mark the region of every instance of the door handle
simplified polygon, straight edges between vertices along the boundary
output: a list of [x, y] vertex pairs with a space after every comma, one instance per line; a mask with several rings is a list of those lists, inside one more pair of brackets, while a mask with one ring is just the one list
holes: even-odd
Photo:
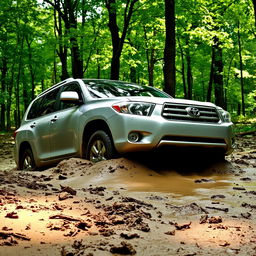
[[35, 122], [29, 126], [32, 128], [35, 128], [36, 126], [36, 122]]
[[51, 118], [51, 123], [53, 123], [57, 121], [58, 120], [57, 116], [53, 116], [55, 117], [52, 119]]

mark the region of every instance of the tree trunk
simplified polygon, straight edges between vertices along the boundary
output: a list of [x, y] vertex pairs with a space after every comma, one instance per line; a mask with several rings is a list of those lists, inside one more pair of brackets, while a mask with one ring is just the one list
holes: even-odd
[[71, 48], [72, 69], [72, 74], [74, 78], [83, 78], [83, 61], [80, 56], [79, 44], [78, 43], [77, 39], [74, 35], [73, 37], [74, 32], [71, 30], [77, 31], [77, 19], [75, 15], [77, 13], [78, 1], [66, 0], [65, 0], [65, 4], [67, 8], [66, 11], [67, 18], [65, 24], [67, 30], [69, 31]]
[[[28, 87], [23, 85], [22, 89], [23, 103], [22, 105], [24, 108], [25, 111], [28, 107], [30, 101], [28, 93]], [[21, 76], [22, 78], [25, 77], [24, 70], [24, 68], [22, 68]]]
[[20, 37], [18, 34], [18, 41], [17, 39], [18, 45], [20, 44], [19, 58], [18, 65], [18, 71], [16, 83], [16, 88], [15, 92], [16, 100], [16, 107], [15, 120], [15, 124], [16, 128], [20, 126], [21, 119], [20, 104], [20, 87], [19, 89], [20, 84], [20, 80], [22, 69], [23, 64], [22, 63], [22, 57], [24, 44], [24, 40], [23, 36], [20, 40], [19, 36]]
[[185, 72], [185, 67], [184, 54], [183, 49], [181, 43], [179, 39], [179, 37], [177, 37], [180, 51], [181, 57], [181, 61], [182, 69], [181, 74], [182, 72], [182, 78], [183, 86], [184, 98], [187, 99], [188, 97], [186, 85]]
[[120, 49], [121, 45], [120, 44], [119, 32], [119, 28], [117, 24], [116, 4], [115, 0], [108, 0], [110, 1], [106, 1], [106, 6], [108, 10], [109, 17], [109, 21], [108, 25], [111, 33], [112, 45], [112, 52], [111, 69], [111, 73], [110, 78], [113, 80], [117, 80], [119, 79], [120, 67], [120, 53], [121, 55]]
[[29, 102], [32, 98], [33, 100], [35, 96], [35, 71], [33, 69], [32, 60], [31, 43], [30, 41], [29, 43], [29, 39], [27, 34], [26, 39], [26, 40], [28, 48], [28, 53], [29, 63], [28, 67], [29, 65], [29, 69], [31, 80], [31, 86], [32, 84], [31, 91], [31, 99], [28, 99]]
[[254, 9], [254, 13], [255, 23], [255, 28], [256, 26], [256, 0], [252, 0], [253, 5]]
[[44, 91], [45, 89], [45, 81], [43, 80], [41, 80], [41, 91]]
[[190, 54], [189, 43], [187, 39], [186, 41], [186, 54], [187, 70], [187, 89], [188, 87], [187, 93], [187, 97], [188, 99], [192, 99], [193, 83], [192, 71], [191, 62], [191, 58]]
[[152, 50], [147, 49], [146, 52], [147, 56], [148, 70], [148, 74], [149, 86], [154, 86], [154, 72], [155, 60], [156, 62], [155, 57], [155, 49], [150, 49]]
[[212, 52], [211, 63], [210, 76], [208, 85], [207, 96], [207, 101], [210, 102], [211, 102], [212, 90], [213, 81], [214, 69], [215, 57], [215, 53], [214, 46], [212, 46]]
[[[77, 17], [75, 16], [77, 13], [78, 5], [79, 1], [75, 0], [64, 0], [63, 7], [63, 12], [60, 6], [60, 2], [61, 1], [57, 0], [53, 2], [49, 0], [43, 0], [49, 4], [56, 10], [63, 21], [65, 25], [65, 28], [68, 33], [69, 37], [71, 54], [72, 70], [72, 74], [74, 78], [82, 78], [83, 76], [83, 60], [81, 59], [79, 46], [77, 38], [75, 35], [74, 31], [77, 31]], [[66, 76], [65, 72], [62, 77]]]
[[244, 87], [243, 70], [243, 66], [242, 53], [241, 42], [240, 27], [240, 23], [238, 20], [238, 38], [239, 54], [240, 71], [240, 79], [241, 89], [241, 93], [242, 105], [241, 103], [242, 113], [244, 117], [245, 115], [245, 110], [244, 93]]
[[117, 80], [119, 79], [120, 69], [120, 59], [124, 43], [128, 29], [131, 18], [133, 13], [135, 3], [139, 0], [127, 0], [127, 1], [124, 14], [124, 22], [123, 29], [121, 37], [119, 37], [119, 28], [117, 24], [117, 13], [116, 0], [105, 0], [106, 7], [108, 11], [109, 18], [109, 22], [108, 25], [110, 30], [112, 42], [112, 52], [111, 69], [111, 73], [110, 78], [113, 80]]
[[[100, 79], [101, 73], [101, 68], [99, 58], [97, 57], [97, 78]], [[97, 51], [97, 56], [100, 56], [99, 55], [99, 49], [97, 49], [96, 53]]]
[[164, 75], [164, 91], [171, 95], [175, 97], [176, 76], [175, 75], [175, 53], [176, 49], [175, 42], [175, 0], [165, 0], [165, 21], [166, 37], [165, 41], [164, 58], [164, 65], [163, 69]]
[[213, 80], [215, 91], [215, 104], [219, 106], [224, 108], [225, 107], [223, 91], [223, 68], [222, 53], [222, 49], [219, 44], [218, 42], [213, 46], [215, 53], [214, 72], [213, 76]]
[[134, 83], [136, 83], [136, 68], [134, 67], [130, 67], [130, 81]]
[[[154, 68], [156, 60], [155, 59], [155, 49], [153, 47], [149, 48], [147, 35], [147, 31], [145, 25], [144, 27], [144, 37], [146, 44], [146, 56], [147, 60], [148, 78], [149, 83], [148, 81], [149, 86], [154, 86]], [[157, 35], [156, 34], [156, 29], [154, 29], [153, 32], [153, 36]]]
[[15, 64], [15, 61], [12, 65], [11, 72], [11, 77], [8, 88], [8, 93], [7, 106], [6, 110], [7, 126], [7, 130], [10, 131], [11, 129], [11, 111], [12, 97], [14, 81]]
[[2, 58], [1, 78], [1, 93], [3, 96], [2, 95], [1, 110], [1, 117], [0, 130], [5, 130], [6, 128], [5, 124], [6, 118], [5, 120], [6, 104], [6, 78], [8, 69], [7, 64], [7, 57], [4, 55]]
[[[68, 78], [69, 76], [67, 64], [67, 53], [68, 55], [67, 47], [64, 41], [64, 39], [67, 35], [67, 31], [63, 32], [61, 15], [55, 10], [57, 9], [54, 9], [54, 22], [55, 26], [54, 27], [55, 33], [55, 37], [58, 38], [59, 38], [58, 50], [56, 51], [58, 55], [62, 65], [61, 66], [61, 80], [64, 80]], [[60, 8], [60, 4], [58, 0], [57, 2], [58, 8]]]

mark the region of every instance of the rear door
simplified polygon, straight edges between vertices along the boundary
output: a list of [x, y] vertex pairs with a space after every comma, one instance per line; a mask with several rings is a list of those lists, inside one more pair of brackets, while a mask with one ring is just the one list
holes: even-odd
[[51, 123], [54, 115], [53, 113], [57, 110], [56, 100], [60, 90], [59, 88], [58, 88], [51, 91], [37, 100], [32, 106], [27, 118], [32, 119], [29, 125], [33, 135], [34, 147], [34, 151], [35, 157], [41, 160], [45, 160], [54, 157], [54, 155], [51, 149], [50, 141], [52, 137], [52, 132], [50, 128]]

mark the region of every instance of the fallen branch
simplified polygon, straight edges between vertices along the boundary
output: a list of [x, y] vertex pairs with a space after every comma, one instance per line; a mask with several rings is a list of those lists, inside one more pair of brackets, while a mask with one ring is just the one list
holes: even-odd
[[222, 208], [214, 207], [210, 207], [206, 206], [207, 209], [219, 210], [222, 211], [227, 212], [230, 210], [227, 208]]
[[59, 214], [55, 215], [53, 215], [48, 218], [51, 219], [62, 219], [70, 221], [81, 221], [81, 219], [74, 218], [70, 216]]
[[252, 130], [254, 131], [249, 131], [236, 133], [236, 136], [243, 136], [256, 134], [256, 130]]
[[9, 237], [14, 237], [18, 239], [23, 240], [29, 241], [32, 239], [28, 237], [27, 238], [24, 234], [9, 232], [0, 232], [0, 237], [4, 239], [7, 239]]

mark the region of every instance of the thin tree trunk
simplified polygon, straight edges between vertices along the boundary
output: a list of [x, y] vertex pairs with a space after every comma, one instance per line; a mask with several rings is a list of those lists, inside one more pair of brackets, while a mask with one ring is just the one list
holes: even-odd
[[[97, 57], [97, 78], [100, 79], [101, 73], [101, 68], [99, 58]], [[99, 55], [99, 49], [97, 49], [96, 53], [97, 51], [97, 56], [100, 56]]]
[[187, 99], [188, 97], [186, 85], [185, 72], [185, 67], [184, 54], [183, 50], [179, 37], [177, 37], [178, 42], [181, 56], [182, 72], [181, 70], [182, 75], [183, 89], [184, 94], [184, 98]]
[[[152, 47], [150, 50], [149, 48], [147, 35], [147, 31], [145, 25], [144, 27], [144, 37], [146, 44], [146, 54], [147, 62], [148, 76], [149, 86], [154, 86], [154, 68], [156, 60], [155, 59], [155, 49]], [[153, 31], [153, 36], [155, 36], [156, 32], [155, 28]]]
[[207, 96], [207, 101], [210, 102], [211, 102], [212, 91], [213, 81], [214, 69], [215, 57], [215, 53], [213, 45], [212, 48], [212, 52], [211, 63], [210, 76], [208, 85]]
[[188, 99], [192, 99], [193, 83], [192, 70], [191, 63], [191, 59], [189, 47], [189, 43], [187, 39], [186, 41], [186, 54], [187, 70], [187, 86], [188, 88], [187, 93], [187, 97]]
[[165, 0], [165, 26], [166, 32], [164, 55], [164, 65], [163, 69], [164, 77], [164, 91], [175, 97], [176, 78], [175, 73], [176, 72], [175, 65], [175, 53], [176, 49], [175, 42], [175, 0]]
[[150, 55], [149, 68], [148, 72], [149, 74], [149, 86], [152, 86], [153, 88], [154, 84], [154, 68], [156, 60], [155, 59], [155, 49], [152, 48], [151, 51]]
[[[31, 80], [31, 86], [32, 84], [31, 91], [31, 99], [34, 99], [35, 95], [35, 71], [33, 69], [32, 60], [31, 43], [32, 42], [29, 42], [28, 36], [26, 36], [26, 40], [28, 48], [28, 52], [29, 64], [29, 69]], [[28, 99], [29, 101], [31, 100], [29, 99]]]
[[241, 103], [242, 113], [244, 117], [245, 115], [245, 110], [244, 93], [244, 87], [243, 70], [243, 66], [242, 53], [241, 42], [240, 27], [240, 23], [238, 20], [238, 38], [239, 54], [240, 71], [240, 79], [241, 89], [241, 93], [242, 105]]
[[2, 58], [2, 64], [1, 73], [2, 77], [1, 78], [1, 93], [3, 96], [1, 104], [1, 117], [0, 130], [6, 130], [5, 122], [6, 120], [5, 115], [6, 115], [5, 111], [6, 113], [6, 78], [8, 69], [7, 64], [7, 57], [4, 55]]
[[19, 54], [18, 69], [18, 73], [16, 83], [16, 113], [15, 124], [16, 128], [19, 127], [21, 120], [20, 103], [20, 87], [19, 89], [20, 84], [20, 80], [22, 68], [22, 58], [24, 43], [24, 39], [22, 36], [21, 40], [19, 37], [18, 40], [18, 44], [22, 45], [21, 46]]
[[134, 67], [130, 67], [130, 81], [134, 83], [136, 83], [136, 68]]
[[14, 82], [14, 75], [15, 65], [15, 61], [12, 65], [11, 72], [11, 77], [8, 88], [8, 92], [7, 107], [6, 111], [7, 125], [7, 129], [8, 131], [11, 130], [11, 111], [12, 97]]
[[[26, 110], [28, 106], [30, 101], [28, 93], [28, 88], [27, 86], [23, 86], [22, 89], [23, 103], [22, 105], [24, 108]], [[24, 68], [22, 68], [21, 77], [25, 77], [24, 70]]]

